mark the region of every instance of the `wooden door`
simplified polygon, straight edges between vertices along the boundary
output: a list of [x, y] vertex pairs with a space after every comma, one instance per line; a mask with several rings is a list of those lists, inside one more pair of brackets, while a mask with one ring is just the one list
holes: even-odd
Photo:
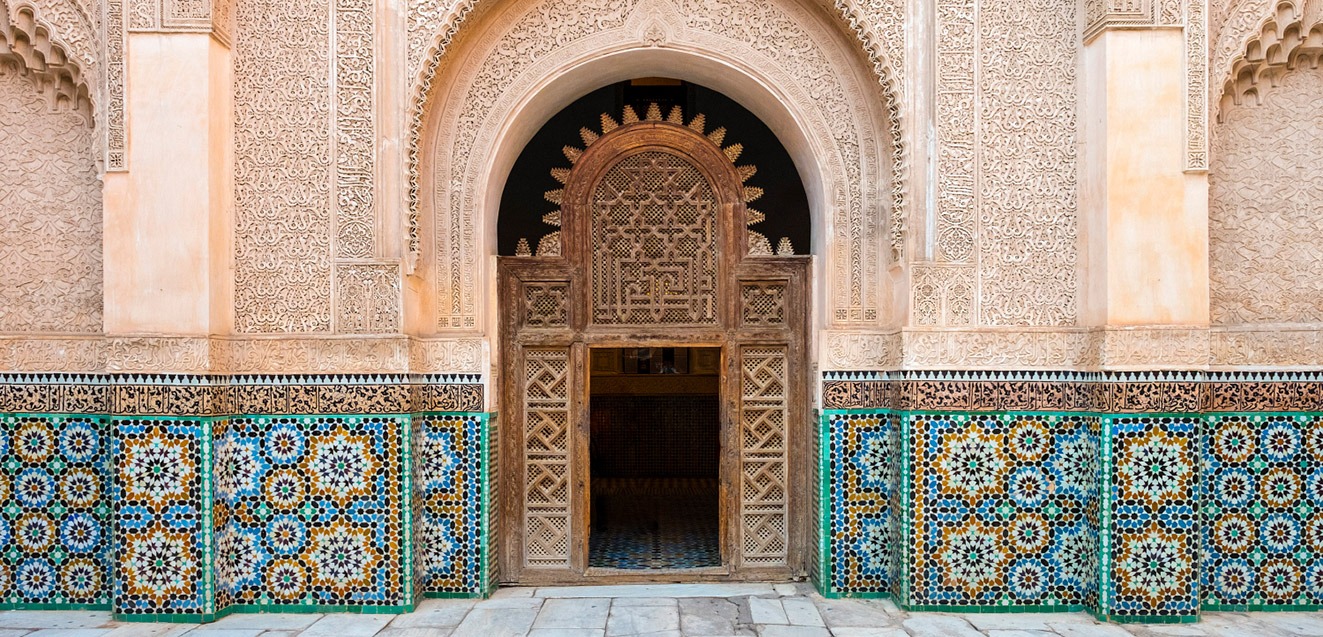
[[772, 578], [803, 574], [808, 518], [807, 412], [805, 354], [807, 257], [771, 256], [767, 240], [747, 227], [761, 217], [745, 205], [759, 193], [743, 186], [752, 169], [737, 164], [738, 145], [721, 147], [723, 132], [704, 133], [702, 116], [687, 123], [675, 112], [664, 120], [654, 107], [643, 119], [627, 109], [622, 123], [603, 115], [603, 133], [585, 132], [586, 149], [566, 149], [573, 167], [552, 172], [566, 187], [546, 196], [561, 206], [545, 220], [559, 229], [538, 241], [537, 256], [500, 258], [503, 441], [502, 446], [502, 580], [530, 584], [653, 578], [649, 571], [601, 574], [587, 568], [590, 472], [588, 450], [589, 350], [594, 347], [721, 347], [723, 360], [722, 396], [721, 529], [723, 568], [691, 574], [668, 572], [663, 579]]

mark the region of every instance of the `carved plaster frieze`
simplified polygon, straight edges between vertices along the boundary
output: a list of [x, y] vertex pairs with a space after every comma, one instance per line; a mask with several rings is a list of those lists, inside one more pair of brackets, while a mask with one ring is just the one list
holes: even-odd
[[410, 372], [425, 374], [485, 373], [487, 365], [487, 340], [480, 338], [462, 338], [458, 339], [410, 339]]
[[1108, 28], [1126, 27], [1183, 26], [1183, 0], [1085, 0], [1085, 40]]
[[902, 339], [899, 331], [884, 333], [870, 333], [823, 331], [819, 337], [822, 344], [820, 368], [825, 371], [889, 370], [898, 369], [902, 363]]
[[1261, 325], [1226, 327], [1213, 327], [1211, 335], [1212, 367], [1219, 370], [1292, 369], [1323, 369], [1323, 324], [1293, 324], [1289, 325]]
[[350, 337], [202, 337], [135, 335], [69, 335], [0, 335], [0, 372], [29, 373], [234, 374], [375, 374], [406, 373], [435, 375], [480, 374], [487, 372], [488, 340], [477, 337], [440, 339], [414, 338], [401, 335]]
[[1163, 327], [1107, 328], [1104, 332], [1102, 359], [1103, 368], [1107, 370], [1124, 371], [1183, 370], [1206, 369], [1208, 365], [1210, 348], [1209, 330], [1205, 327], [1176, 327]]
[[409, 338], [401, 335], [377, 337], [334, 337], [216, 338], [213, 344], [214, 369], [233, 374], [320, 374], [405, 373], [409, 371]]
[[1043, 329], [989, 329], [977, 330], [937, 329], [929, 330], [907, 329], [902, 332], [904, 347], [904, 365], [906, 369], [919, 369], [1088, 370], [1098, 368], [1101, 333], [1085, 328], [1047, 328]]
[[212, 370], [211, 351], [212, 341], [206, 337], [117, 336], [106, 338], [106, 371], [113, 373], [205, 373]]
[[0, 339], [0, 371], [28, 373], [49, 372], [78, 373], [96, 373], [104, 371], [106, 364], [106, 354], [105, 339], [99, 335], [2, 335]]

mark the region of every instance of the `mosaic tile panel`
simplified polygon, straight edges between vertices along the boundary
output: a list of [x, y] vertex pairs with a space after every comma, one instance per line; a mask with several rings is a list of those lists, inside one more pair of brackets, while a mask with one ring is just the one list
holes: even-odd
[[0, 609], [43, 608], [109, 608], [110, 510], [106, 496], [108, 470], [106, 464], [109, 445], [104, 417], [92, 416], [42, 415], [3, 415], [0, 438], [0, 548]]
[[114, 508], [116, 554], [113, 590], [115, 612], [121, 616], [152, 615], [174, 620], [190, 615], [195, 621], [215, 615], [213, 589], [211, 504], [212, 498], [211, 459], [213, 418], [178, 419], [150, 417], [114, 418], [113, 425], [114, 480], [111, 498]]
[[893, 530], [895, 526], [893, 502], [898, 493], [899, 465], [897, 423], [892, 414], [884, 411], [864, 412], [828, 412], [824, 416], [827, 428], [828, 477], [831, 487], [828, 497], [830, 515], [826, 531], [830, 566], [825, 575], [829, 594], [877, 595], [891, 593], [895, 566]]
[[1179, 621], [1198, 613], [1198, 555], [1199, 537], [1197, 532], [1198, 438], [1201, 416], [1156, 416], [1104, 417], [1102, 454], [1106, 499], [1103, 524], [1105, 531], [1100, 552], [1104, 563], [1101, 572], [1108, 577], [1101, 590], [1100, 614], [1118, 618], [1141, 617], [1148, 621]]
[[1221, 414], [1209, 416], [1201, 440], [1203, 467], [1201, 523], [1204, 567], [1200, 569], [1203, 609], [1256, 610], [1318, 608], [1323, 602], [1323, 414]]
[[1095, 599], [1098, 525], [1098, 421], [1081, 414], [933, 414], [909, 413], [912, 442], [910, 519], [914, 529], [909, 549], [910, 587], [908, 603], [914, 608], [985, 607], [1052, 609], [1090, 607]]
[[419, 590], [425, 594], [477, 594], [483, 590], [484, 579], [482, 554], [485, 527], [482, 507], [487, 449], [486, 444], [487, 424], [485, 414], [426, 414], [416, 417], [418, 432], [414, 442], [418, 471], [415, 493], [419, 497], [417, 536]]
[[410, 454], [406, 452], [410, 424], [408, 416], [322, 416], [237, 416], [216, 431], [215, 466], [216, 586], [218, 606], [222, 611], [232, 606], [272, 606], [400, 607], [412, 604], [412, 581], [405, 574], [412, 500], [405, 497], [403, 476], [409, 471]]

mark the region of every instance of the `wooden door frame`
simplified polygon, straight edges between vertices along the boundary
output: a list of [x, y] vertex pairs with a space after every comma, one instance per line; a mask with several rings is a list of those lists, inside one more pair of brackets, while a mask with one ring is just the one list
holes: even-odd
[[[551, 257], [499, 257], [498, 264], [499, 346], [504, 367], [500, 391], [504, 424], [500, 442], [500, 580], [527, 585], [621, 582], [783, 580], [803, 576], [807, 569], [812, 467], [808, 455], [814, 430], [809, 419], [807, 388], [808, 279], [809, 257], [749, 257], [741, 176], [727, 156], [706, 137], [685, 126], [657, 120], [624, 125], [605, 134], [579, 158], [566, 185], [562, 219], [562, 254]], [[590, 349], [610, 347], [720, 347], [722, 354], [720, 386], [720, 535], [723, 569], [593, 572], [588, 568], [590, 461]], [[718, 199], [717, 237], [716, 322], [710, 325], [600, 325], [592, 322], [591, 242], [587, 201], [604, 173], [622, 158], [655, 149], [685, 157], [705, 175]], [[568, 568], [526, 567], [526, 434], [525, 391], [528, 350], [544, 348], [568, 351], [566, 376], [568, 505]], [[749, 347], [784, 348], [783, 403], [784, 502], [785, 565], [772, 566], [745, 565], [743, 545], [743, 355]], [[779, 285], [783, 296], [776, 324], [750, 324], [744, 294], [748, 286]], [[529, 286], [563, 287], [563, 309], [554, 324], [529, 325]]]

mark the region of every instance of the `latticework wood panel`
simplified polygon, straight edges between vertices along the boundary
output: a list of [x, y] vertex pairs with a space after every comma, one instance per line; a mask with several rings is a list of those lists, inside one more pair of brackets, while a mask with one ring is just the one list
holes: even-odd
[[655, 151], [629, 156], [612, 166], [596, 187], [592, 201], [593, 323], [601, 324], [643, 325], [648, 324], [715, 324], [717, 320], [717, 200], [710, 184], [697, 168], [677, 155]]
[[783, 346], [743, 347], [741, 358], [740, 458], [741, 478], [740, 517], [740, 538], [744, 564], [751, 566], [784, 566], [787, 561], [788, 537], [787, 512], [787, 419], [788, 415], [787, 350]]
[[524, 500], [525, 538], [524, 560], [527, 567], [568, 568], [570, 563], [570, 515], [569, 454], [570, 434], [569, 383], [570, 358], [568, 349], [538, 349], [526, 351], [524, 398], [525, 428], [524, 436], [525, 474]]

